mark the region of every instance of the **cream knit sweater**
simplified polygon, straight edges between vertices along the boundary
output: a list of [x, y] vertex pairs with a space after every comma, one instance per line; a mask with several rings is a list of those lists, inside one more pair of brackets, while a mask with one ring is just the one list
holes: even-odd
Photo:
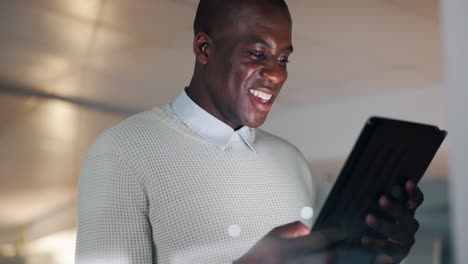
[[78, 201], [78, 231], [76, 253], [76, 264], [101, 263], [131, 264], [142, 263], [230, 263], [241, 256], [274, 227], [299, 220], [310, 227], [312, 223], [311, 213], [314, 206], [315, 192], [310, 173], [304, 158], [296, 148], [282, 139], [257, 129], [255, 139], [255, 152], [248, 147], [236, 132], [232, 137], [228, 146], [224, 151], [199, 136], [186, 126], [159, 108], [155, 108], [131, 117], [106, 131], [95, 140], [88, 150], [80, 175]]

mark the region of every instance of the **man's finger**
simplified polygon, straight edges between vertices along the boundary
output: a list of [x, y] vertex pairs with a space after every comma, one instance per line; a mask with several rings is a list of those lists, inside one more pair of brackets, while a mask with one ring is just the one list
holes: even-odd
[[285, 238], [295, 238], [303, 236], [310, 234], [310, 230], [306, 225], [299, 221], [295, 221], [297, 222], [290, 223], [282, 226], [279, 226], [273, 229], [270, 233], [270, 234], [280, 236], [278, 237]]
[[365, 220], [367, 225], [376, 231], [386, 236], [387, 237], [392, 238], [398, 241], [401, 241], [401, 244], [408, 244], [413, 238], [414, 234], [418, 230], [419, 226], [419, 222], [412, 216], [408, 219], [407, 218], [403, 219], [398, 219], [402, 222], [398, 223], [377, 217], [374, 214], [367, 215]]
[[406, 248], [410, 249], [415, 243], [416, 241], [415, 237], [403, 232], [402, 232], [395, 234], [387, 239], [390, 241], [398, 245], [402, 248]]
[[391, 264], [395, 263], [392, 257], [388, 255], [384, 254], [379, 254], [376, 258], [376, 259], [375, 263], [378, 264]]
[[334, 230], [328, 230], [322, 231], [312, 232], [306, 236], [295, 238], [285, 240], [285, 243], [283, 243], [283, 249], [290, 254], [301, 254], [321, 252], [333, 247], [340, 242], [346, 239], [346, 235], [342, 232]]
[[290, 258], [286, 262], [286, 264], [318, 264], [331, 263], [335, 263], [335, 255], [333, 252], [329, 251], [325, 251], [321, 253], [308, 254]]
[[407, 254], [409, 252], [407, 252], [398, 245], [388, 240], [379, 240], [368, 237], [365, 237], [361, 239], [361, 241], [362, 245], [367, 248], [388, 256], [391, 257], [394, 262], [397, 263], [403, 259]]
[[379, 200], [379, 206], [387, 213], [394, 218], [394, 219], [399, 220], [406, 217], [409, 217], [410, 215], [409, 209], [403, 206], [399, 203], [393, 200], [388, 196], [386, 195], [382, 195]]
[[379, 218], [372, 214], [368, 214], [365, 220], [367, 225], [378, 232], [388, 237], [393, 236], [397, 231], [397, 227], [395, 223], [390, 221]]
[[382, 209], [396, 220], [399, 224], [403, 229], [410, 232], [410, 233], [414, 233], [418, 230], [419, 226], [418, 222], [411, 213], [409, 209], [403, 206], [399, 203], [391, 200], [388, 196], [384, 195], [379, 199], [379, 204]]
[[406, 190], [408, 195], [408, 207], [409, 209], [414, 210], [418, 208], [422, 203], [424, 199], [424, 195], [422, 191], [420, 189], [413, 181], [410, 180], [406, 182], [405, 187]]

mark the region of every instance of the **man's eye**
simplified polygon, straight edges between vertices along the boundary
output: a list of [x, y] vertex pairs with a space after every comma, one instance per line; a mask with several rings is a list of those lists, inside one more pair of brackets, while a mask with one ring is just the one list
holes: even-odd
[[282, 64], [286, 64], [290, 62], [289, 61], [287, 58], [283, 57], [278, 57], [278, 61]]
[[254, 52], [252, 51], [249, 53], [258, 59], [263, 59], [267, 56], [263, 53], [261, 52]]

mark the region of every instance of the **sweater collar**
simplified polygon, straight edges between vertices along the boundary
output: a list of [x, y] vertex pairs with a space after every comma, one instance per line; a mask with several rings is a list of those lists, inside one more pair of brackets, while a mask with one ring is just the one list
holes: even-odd
[[171, 109], [177, 118], [199, 135], [224, 150], [225, 150], [228, 145], [230, 140], [234, 133], [237, 133], [250, 148], [251, 150], [255, 152], [254, 145], [255, 134], [254, 129], [246, 126], [243, 126], [236, 131], [232, 128], [206, 111], [198, 105], [189, 97], [184, 89], [174, 102], [169, 105]]

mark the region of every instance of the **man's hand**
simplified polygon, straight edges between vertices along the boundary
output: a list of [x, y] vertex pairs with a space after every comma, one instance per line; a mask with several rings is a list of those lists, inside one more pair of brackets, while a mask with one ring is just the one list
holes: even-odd
[[380, 253], [377, 258], [377, 264], [395, 263], [399, 263], [408, 255], [411, 248], [415, 242], [415, 234], [419, 227], [419, 223], [414, 216], [415, 210], [423, 203], [423, 193], [413, 181], [407, 181], [405, 185], [405, 189], [408, 195], [408, 203], [404, 204], [394, 200], [390, 197], [384, 194], [379, 200], [379, 204], [383, 211], [393, 217], [396, 221], [389, 221], [384, 219], [378, 218], [374, 215], [370, 214], [366, 216], [366, 222], [371, 228], [383, 234], [388, 238], [384, 240], [380, 240], [369, 237], [364, 237], [361, 242], [365, 247], [376, 250]]
[[255, 263], [276, 264], [284, 263], [297, 264], [304, 263], [313, 264], [315, 263], [320, 264], [333, 263], [334, 253], [331, 248], [337, 243], [345, 239], [344, 235], [334, 231], [315, 232], [311, 233], [309, 228], [300, 222], [295, 222], [286, 225], [277, 227], [271, 231], [251, 248], [248, 253], [234, 263], [239, 264], [251, 264]]

